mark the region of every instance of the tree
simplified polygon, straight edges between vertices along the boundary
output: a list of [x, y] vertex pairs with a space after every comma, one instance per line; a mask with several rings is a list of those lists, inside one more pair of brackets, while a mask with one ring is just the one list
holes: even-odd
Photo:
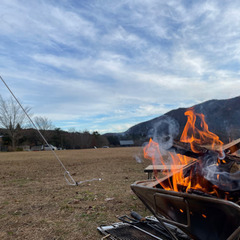
[[39, 130], [50, 130], [54, 129], [54, 127], [51, 121], [52, 120], [50, 120], [46, 117], [36, 116], [34, 119], [35, 123]]
[[120, 145], [119, 138], [117, 136], [111, 135], [106, 137], [108, 138], [107, 139], [110, 145], [116, 146]]
[[28, 114], [30, 112], [30, 108], [29, 107], [25, 107], [23, 112], [20, 106], [12, 97], [6, 100], [3, 99], [1, 95], [0, 96], [0, 126], [6, 129], [7, 129], [10, 138], [12, 143], [12, 147], [14, 151], [16, 144], [18, 137], [19, 139], [19, 134], [22, 128], [26, 122], [27, 117], [24, 111]]
[[[52, 135], [52, 131], [48, 131], [54, 129], [54, 125], [52, 124], [51, 120], [46, 117], [36, 116], [34, 119], [35, 125], [37, 126], [38, 130], [40, 130], [42, 134], [47, 141], [49, 141], [49, 139], [50, 139]], [[42, 139], [40, 140], [43, 145], [46, 142]]]
[[63, 131], [59, 128], [55, 128], [52, 132], [52, 136], [50, 140], [52, 144], [53, 144], [57, 147], [63, 147]]

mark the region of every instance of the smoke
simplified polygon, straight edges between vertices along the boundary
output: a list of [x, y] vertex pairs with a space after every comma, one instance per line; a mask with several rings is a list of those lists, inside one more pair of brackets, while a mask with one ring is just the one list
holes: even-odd
[[155, 164], [162, 164], [163, 159], [164, 157], [164, 161], [166, 161], [171, 162], [172, 158], [169, 154], [168, 149], [170, 149], [171, 148], [173, 144], [173, 140], [176, 138], [179, 133], [179, 123], [174, 119], [170, 117], [165, 115], [165, 116], [155, 123], [148, 133], [148, 137], [151, 138], [154, 142], [158, 143], [160, 152], [156, 150], [156, 146], [152, 146], [149, 150], [148, 148], [148, 153], [149, 155], [154, 154]]
[[134, 157], [137, 163], [142, 163], [143, 161], [142, 157], [138, 155], [135, 155]]
[[153, 140], [154, 141], [158, 143], [161, 148], [166, 150], [172, 147], [174, 138], [176, 138], [179, 133], [179, 123], [174, 119], [170, 117], [165, 115], [164, 117], [154, 124], [153, 128], [148, 132], [148, 136], [152, 138]]
[[217, 154], [209, 154], [208, 156], [204, 157], [203, 161], [203, 165], [202, 172], [203, 176], [214, 185], [216, 185], [220, 190], [227, 191], [236, 191], [240, 190], [240, 170], [239, 165], [233, 162], [225, 163], [218, 163], [218, 158]]

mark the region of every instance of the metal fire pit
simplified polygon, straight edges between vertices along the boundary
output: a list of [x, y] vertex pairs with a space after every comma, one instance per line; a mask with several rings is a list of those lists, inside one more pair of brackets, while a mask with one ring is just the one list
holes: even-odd
[[186, 234], [194, 239], [201, 240], [232, 240], [239, 239], [240, 235], [240, 206], [235, 203], [221, 199], [220, 199], [193, 194], [169, 191], [159, 188], [159, 183], [155, 180], [150, 180], [146, 181], [138, 181], [131, 185], [132, 190], [138, 197], [155, 216], [159, 221], [173, 224], [183, 230]]

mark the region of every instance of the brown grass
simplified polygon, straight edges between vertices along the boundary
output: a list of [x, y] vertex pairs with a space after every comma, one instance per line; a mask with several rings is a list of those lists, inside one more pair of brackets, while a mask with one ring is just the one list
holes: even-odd
[[143, 171], [145, 167], [150, 163], [146, 160], [140, 164], [136, 162], [135, 155], [140, 155], [142, 159], [142, 148], [132, 147], [130, 148], [117, 148], [99, 149], [58, 151], [57, 153], [66, 167], [77, 181], [95, 178], [102, 178], [102, 181], [96, 181], [83, 183], [79, 186], [71, 186], [67, 185], [63, 176], [64, 171], [51, 152], [26, 152], [0, 153], [0, 239], [65, 239], [69, 240], [74, 239], [100, 239], [101, 235], [97, 232], [97, 227], [101, 225], [113, 223], [118, 221], [117, 216], [128, 214], [133, 210], [138, 212], [144, 215], [149, 214], [143, 205], [131, 191], [130, 185], [137, 180], [148, 178]]

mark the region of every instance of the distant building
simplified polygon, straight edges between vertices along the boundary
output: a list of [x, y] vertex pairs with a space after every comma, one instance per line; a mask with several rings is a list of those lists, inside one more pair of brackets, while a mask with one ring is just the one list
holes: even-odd
[[30, 151], [30, 146], [28, 145], [23, 145], [22, 147], [23, 151]]
[[33, 146], [31, 147], [31, 151], [41, 151], [42, 149], [42, 145], [38, 146]]
[[120, 140], [120, 146], [122, 146], [126, 147], [133, 146], [134, 145], [134, 141], [132, 140]]

